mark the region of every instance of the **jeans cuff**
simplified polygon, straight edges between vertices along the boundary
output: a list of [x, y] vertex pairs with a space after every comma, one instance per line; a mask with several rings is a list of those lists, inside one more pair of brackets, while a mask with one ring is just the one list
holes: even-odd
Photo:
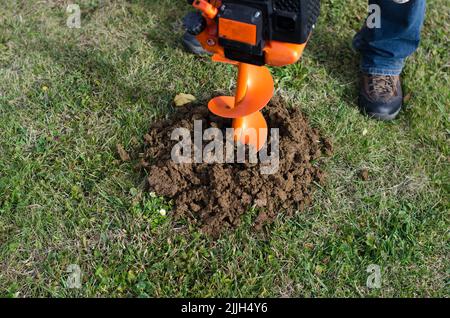
[[366, 74], [379, 75], [384, 75], [397, 76], [401, 74], [402, 70], [403, 69], [385, 69], [370, 67], [365, 67], [361, 66], [360, 71]]

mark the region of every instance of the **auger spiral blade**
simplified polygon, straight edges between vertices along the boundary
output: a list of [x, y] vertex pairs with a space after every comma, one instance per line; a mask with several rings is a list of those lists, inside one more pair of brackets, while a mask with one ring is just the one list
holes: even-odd
[[268, 68], [263, 66], [258, 66], [242, 63], [238, 63], [239, 68], [236, 92], [236, 96], [220, 96], [215, 98], [210, 101], [208, 106], [210, 111], [216, 115], [221, 117], [233, 119], [234, 136], [236, 141], [253, 146], [257, 151], [261, 150], [267, 140], [268, 130], [266, 121], [260, 111], [266, 106], [273, 96], [274, 92], [274, 81]]

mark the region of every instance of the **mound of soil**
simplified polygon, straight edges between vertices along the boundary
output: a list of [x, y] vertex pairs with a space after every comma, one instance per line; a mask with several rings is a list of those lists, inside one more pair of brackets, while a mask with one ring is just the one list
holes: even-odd
[[323, 183], [324, 175], [319, 166], [324, 156], [332, 153], [332, 147], [329, 141], [321, 137], [318, 131], [310, 127], [305, 116], [297, 109], [284, 107], [281, 101], [277, 100], [268, 105], [263, 111], [268, 123], [269, 128], [279, 128], [279, 169], [275, 174], [261, 174], [261, 163], [225, 163], [221, 164], [195, 163], [176, 164], [171, 158], [172, 147], [179, 141], [171, 140], [172, 130], [182, 127], [190, 130], [194, 136], [194, 120], [202, 120], [204, 130], [211, 127], [223, 129], [231, 126], [230, 120], [217, 117], [209, 112], [206, 106], [193, 105], [181, 108], [169, 119], [154, 123], [145, 137], [145, 154], [141, 164], [148, 172], [148, 190], [173, 200], [175, 220], [184, 218], [200, 226], [204, 232], [214, 237], [218, 236], [225, 230], [238, 226], [242, 215], [252, 207], [256, 207], [259, 214], [254, 223], [255, 228], [259, 229], [276, 218], [279, 213], [291, 215], [297, 210], [301, 211], [311, 203], [314, 186], [314, 182]]

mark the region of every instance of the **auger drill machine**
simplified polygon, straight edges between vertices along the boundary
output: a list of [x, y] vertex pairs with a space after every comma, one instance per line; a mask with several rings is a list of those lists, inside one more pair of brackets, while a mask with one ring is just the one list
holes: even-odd
[[283, 66], [295, 63], [300, 59], [320, 12], [320, 0], [188, 0], [198, 11], [192, 12], [185, 17], [184, 25], [188, 32], [196, 36], [203, 48], [212, 53], [214, 61], [227, 63], [238, 66], [237, 84], [235, 96], [222, 96], [212, 99], [208, 105], [209, 110], [218, 116], [233, 119], [234, 137], [236, 141], [253, 146], [258, 152], [266, 142], [268, 133], [267, 124], [261, 112], [271, 99], [274, 93], [274, 81], [268, 68], [263, 65], [276, 66]]

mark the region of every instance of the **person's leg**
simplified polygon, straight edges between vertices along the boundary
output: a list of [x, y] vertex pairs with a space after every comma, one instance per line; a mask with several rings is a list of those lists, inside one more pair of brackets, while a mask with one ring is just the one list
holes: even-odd
[[355, 49], [361, 53], [362, 86], [360, 96], [360, 106], [365, 112], [374, 117], [388, 120], [396, 117], [402, 105], [402, 95], [399, 75], [403, 68], [406, 58], [416, 51], [419, 44], [421, 31], [425, 15], [426, 0], [411, 0], [405, 3], [398, 0], [369, 0], [369, 5], [379, 5], [381, 17], [381, 24], [379, 28], [368, 28], [367, 23], [355, 37], [353, 42]]
[[380, 6], [381, 20], [380, 28], [370, 28], [365, 25], [359, 33], [355, 36], [354, 43], [354, 47], [362, 54], [361, 71], [368, 74], [389, 75], [400, 75], [406, 58], [415, 52], [419, 44], [420, 38], [420, 34], [424, 19], [425, 13], [425, 0], [411, 0], [405, 3], [397, 3], [393, 0], [369, 0], [369, 5], [376, 5]]

